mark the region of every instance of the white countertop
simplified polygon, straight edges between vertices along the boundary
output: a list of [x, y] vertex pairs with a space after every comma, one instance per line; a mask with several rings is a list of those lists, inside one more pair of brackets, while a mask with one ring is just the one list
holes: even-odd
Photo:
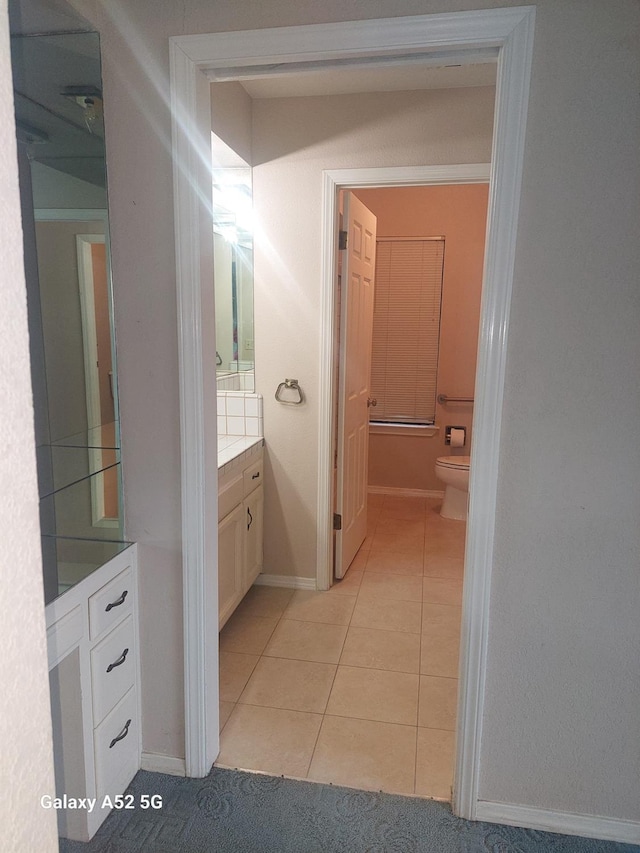
[[223, 466], [255, 445], [263, 442], [263, 436], [246, 436], [218, 435], [218, 468]]

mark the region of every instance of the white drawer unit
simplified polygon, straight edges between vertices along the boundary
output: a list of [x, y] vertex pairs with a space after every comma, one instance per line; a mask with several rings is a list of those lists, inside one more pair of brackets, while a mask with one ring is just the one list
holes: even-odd
[[242, 559], [244, 516], [242, 502], [229, 512], [218, 526], [218, 543], [219, 573], [218, 592], [219, 600], [218, 607], [220, 628], [225, 623], [243, 596], [243, 563]]
[[136, 749], [131, 747], [139, 740], [139, 723], [137, 709], [138, 701], [135, 687], [132, 687], [95, 730], [94, 739], [96, 783], [96, 795], [101, 802], [106, 794], [112, 797], [123, 792], [139, 768], [139, 763], [136, 758]]
[[262, 446], [258, 445], [253, 451], [227, 466], [219, 482], [218, 511], [218, 558], [219, 628], [223, 627], [261, 571], [263, 563], [263, 550], [264, 464]]
[[224, 518], [237, 506], [242, 503], [244, 495], [244, 483], [242, 471], [219, 489], [218, 500], [218, 522]]
[[246, 468], [243, 472], [243, 495], [245, 496], [263, 483], [263, 456], [260, 454], [260, 458]]
[[91, 665], [92, 691], [94, 726], [98, 725], [134, 684], [136, 680], [136, 651], [133, 619], [130, 615], [97, 645], [90, 651]]
[[132, 574], [131, 566], [121, 573], [89, 598], [89, 615], [90, 639], [95, 640], [131, 612], [133, 599], [132, 588]]
[[77, 798], [99, 798], [94, 810], [69, 810], [58, 813], [61, 836], [80, 841], [89, 841], [110, 812], [110, 807], [99, 808], [105, 795], [114, 796], [123, 793], [140, 766], [141, 751], [140, 732], [137, 585], [137, 550], [133, 544], [46, 607], [47, 632], [52, 700], [54, 759], [56, 766], [56, 795]]

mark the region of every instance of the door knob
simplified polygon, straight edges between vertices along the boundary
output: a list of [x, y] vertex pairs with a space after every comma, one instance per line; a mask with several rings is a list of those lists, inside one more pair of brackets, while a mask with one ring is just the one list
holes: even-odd
[[370, 407], [374, 406], [373, 407], [377, 406], [377, 400], [378, 399], [369, 397], [367, 400], [367, 406]]

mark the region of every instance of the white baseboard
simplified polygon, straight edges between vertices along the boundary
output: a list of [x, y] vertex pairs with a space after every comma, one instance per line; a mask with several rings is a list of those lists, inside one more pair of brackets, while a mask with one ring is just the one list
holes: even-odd
[[622, 843], [640, 844], [640, 822], [589, 815], [576, 814], [533, 808], [525, 806], [485, 801], [478, 801], [476, 809], [476, 819], [499, 824], [504, 824], [570, 835], [579, 836]]
[[298, 589], [317, 590], [316, 578], [312, 578], [293, 576], [289, 576], [270, 574], [260, 574], [255, 581], [255, 585], [260, 585]]
[[186, 760], [160, 754], [148, 753], [143, 752], [141, 756], [141, 769], [146, 771], [162, 773], [175, 776], [186, 776]]
[[368, 486], [368, 494], [378, 494], [408, 497], [444, 498], [444, 491], [436, 490], [431, 490], [411, 489], [394, 487], [376, 486]]

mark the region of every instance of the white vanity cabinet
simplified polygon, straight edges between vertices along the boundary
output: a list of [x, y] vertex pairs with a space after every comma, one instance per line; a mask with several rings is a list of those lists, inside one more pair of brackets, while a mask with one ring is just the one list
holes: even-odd
[[218, 584], [219, 604], [218, 608], [220, 628], [224, 625], [243, 596], [243, 541], [244, 513], [242, 503], [240, 503], [218, 523], [218, 561], [219, 569]]
[[226, 465], [219, 479], [218, 512], [218, 555], [219, 627], [222, 628], [262, 570], [263, 556], [263, 509], [264, 505], [263, 474], [263, 447], [259, 444], [240, 458]]
[[95, 799], [94, 808], [58, 810], [59, 835], [75, 840], [89, 841], [111, 810], [108, 800], [123, 793], [141, 765], [137, 588], [137, 552], [133, 544], [47, 606], [46, 613], [53, 728], [56, 790], [51, 796]]

